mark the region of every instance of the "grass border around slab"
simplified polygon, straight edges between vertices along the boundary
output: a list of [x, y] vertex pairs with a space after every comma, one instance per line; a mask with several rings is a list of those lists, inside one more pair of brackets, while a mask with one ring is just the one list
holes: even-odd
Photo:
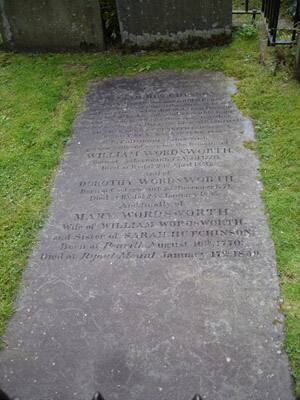
[[300, 242], [299, 237], [300, 215], [299, 187], [300, 177], [300, 86], [285, 68], [279, 68], [276, 77], [273, 73], [274, 64], [271, 58], [267, 66], [260, 65], [259, 45], [256, 38], [247, 38], [237, 34], [232, 43], [222, 47], [186, 52], [162, 53], [151, 53], [124, 55], [112, 52], [101, 53], [51, 54], [34, 55], [0, 52], [0, 243], [0, 335], [4, 333], [5, 326], [13, 311], [13, 301], [27, 260], [36, 240], [37, 234], [47, 215], [53, 178], [66, 142], [71, 134], [72, 122], [86, 90], [88, 81], [115, 76], [129, 75], [161, 69], [204, 69], [221, 72], [238, 80], [238, 93], [233, 97], [240, 110], [253, 119], [257, 135], [255, 148], [260, 160], [260, 173], [264, 186], [263, 197], [275, 245], [283, 299], [282, 310], [285, 315], [285, 329], [286, 333], [285, 348], [290, 358], [296, 385], [296, 392], [300, 396]]

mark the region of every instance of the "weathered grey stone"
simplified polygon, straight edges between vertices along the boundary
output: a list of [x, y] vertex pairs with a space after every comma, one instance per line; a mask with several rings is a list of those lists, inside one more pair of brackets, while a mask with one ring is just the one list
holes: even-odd
[[107, 399], [166, 399], [190, 400], [197, 391], [208, 400], [293, 400], [287, 357], [282, 352], [282, 316], [278, 310], [279, 291], [272, 244], [259, 194], [258, 162], [253, 153], [243, 146], [245, 125], [247, 139], [252, 131], [250, 124], [246, 124], [230, 99], [228, 82], [222, 74], [202, 72], [161, 72], [131, 78], [110, 80], [92, 86], [86, 102], [86, 110], [78, 116], [73, 137], [68, 146], [55, 182], [49, 218], [25, 273], [17, 312], [10, 323], [5, 340], [7, 347], [0, 355], [1, 384], [10, 394], [33, 400], [90, 398], [93, 391], [100, 390]]
[[74, 49], [90, 47], [95, 47], [100, 49], [104, 48], [102, 25], [99, 2], [96, 0], [49, 0], [45, 1], [27, 0], [0, 0], [0, 21], [1, 32], [4, 42], [7, 47], [21, 49], [59, 50], [69, 48]]
[[215, 43], [221, 43], [227, 40], [231, 37], [232, 14], [232, 0], [226, 0], [145, 0], [141, 1], [131, 0], [116, 0], [118, 9], [121, 35], [123, 43], [131, 45], [137, 45], [142, 47], [151, 45], [162, 46], [165, 44], [170, 45], [194, 46], [206, 44], [210, 42]]

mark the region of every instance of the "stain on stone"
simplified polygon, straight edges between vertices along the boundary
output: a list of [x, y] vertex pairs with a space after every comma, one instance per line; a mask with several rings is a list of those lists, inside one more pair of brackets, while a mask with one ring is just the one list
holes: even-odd
[[0, 10], [2, 23], [0, 25], [1, 32], [5, 46], [9, 48], [27, 50], [52, 50], [79, 49], [83, 47], [87, 49], [92, 48], [103, 49], [104, 46], [100, 8], [99, 4], [97, 0], [86, 0], [84, 6], [82, 0], [50, 0], [46, 2], [38, 2], [34, 0], [20, 1], [22, 0], [0, 0]]
[[146, 0], [142, 2], [136, 2], [133, 0], [117, 0], [117, 4], [120, 24], [121, 35], [123, 44], [130, 46], [137, 46], [140, 48], [167, 48], [169, 43], [170, 49], [185, 48], [200, 47], [207, 45], [220, 44], [227, 42], [231, 38], [232, 10], [231, 1], [227, 0], [201, 0], [196, 2], [191, 0], [184, 1], [180, 0], [166, 0], [160, 1], [154, 0]]

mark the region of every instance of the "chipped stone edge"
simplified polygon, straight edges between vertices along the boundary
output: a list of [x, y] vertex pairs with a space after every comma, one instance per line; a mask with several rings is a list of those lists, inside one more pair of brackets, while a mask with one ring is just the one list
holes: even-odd
[[[234, 101], [233, 102], [238, 110], [242, 117], [243, 118], [241, 122], [242, 122], [243, 128], [242, 137], [244, 141], [255, 141], [256, 139], [256, 134], [255, 132], [253, 120], [249, 117], [244, 116], [242, 112], [237, 106]], [[232, 77], [226, 77], [226, 84], [227, 84], [226, 88], [227, 94], [231, 97], [238, 93], [238, 89], [237, 86], [238, 80]]]

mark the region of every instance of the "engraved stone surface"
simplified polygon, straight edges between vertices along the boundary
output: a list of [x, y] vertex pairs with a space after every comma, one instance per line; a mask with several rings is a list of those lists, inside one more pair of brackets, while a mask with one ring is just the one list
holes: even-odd
[[88, 399], [94, 391], [100, 390], [106, 399], [189, 400], [196, 392], [209, 400], [293, 400], [287, 357], [282, 352], [282, 317], [278, 310], [279, 293], [273, 247], [259, 194], [258, 162], [253, 153], [243, 146], [243, 131], [252, 131], [231, 101], [232, 82], [219, 73], [199, 72], [158, 72], [135, 77], [114, 79], [91, 85], [86, 101], [86, 108], [76, 119], [73, 138], [69, 143], [55, 181], [49, 216], [25, 273], [16, 313], [9, 326], [5, 340], [7, 347], [0, 354], [0, 385], [11, 394], [30, 400], [70, 399]]
[[140, 1], [132, 0], [116, 0], [120, 25], [120, 30], [123, 43], [130, 45], [147, 46], [161, 46], [167, 42], [169, 49], [171, 44], [178, 44], [187, 47], [192, 43], [192, 47], [203, 44], [227, 41], [231, 36], [232, 14], [232, 0], [144, 0]]

